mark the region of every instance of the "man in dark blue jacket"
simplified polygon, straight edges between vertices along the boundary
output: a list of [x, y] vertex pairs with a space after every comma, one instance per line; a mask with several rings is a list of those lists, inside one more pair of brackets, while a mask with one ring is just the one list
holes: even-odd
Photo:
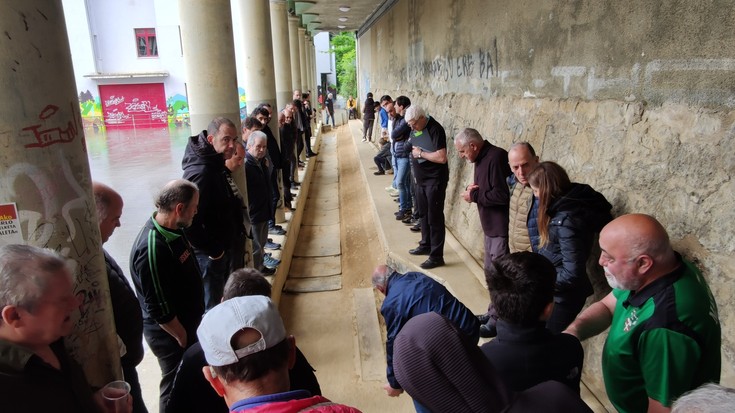
[[[372, 286], [386, 295], [381, 309], [381, 313], [385, 320], [387, 332], [386, 348], [387, 368], [387, 382], [383, 387], [389, 396], [394, 397], [399, 396], [403, 391], [394, 374], [393, 363], [393, 343], [397, 335], [408, 320], [420, 314], [435, 312], [444, 316], [475, 343], [479, 340], [479, 330], [480, 324], [476, 316], [447, 290], [444, 286], [424, 274], [417, 272], [400, 273], [385, 265], [379, 265], [372, 274]], [[416, 411], [422, 411], [419, 404]]]
[[252, 225], [253, 257], [254, 267], [265, 274], [274, 274], [274, 270], [263, 265], [264, 259], [264, 250], [268, 234], [268, 222], [272, 215], [271, 188], [266, 157], [267, 151], [267, 137], [262, 131], [255, 131], [248, 138], [245, 164], [250, 218]]

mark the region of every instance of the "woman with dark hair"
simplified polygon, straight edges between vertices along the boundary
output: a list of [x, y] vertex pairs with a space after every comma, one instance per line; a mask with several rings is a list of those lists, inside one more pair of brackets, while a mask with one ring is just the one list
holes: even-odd
[[586, 298], [594, 292], [586, 270], [586, 265], [597, 233], [612, 219], [610, 211], [612, 207], [603, 195], [593, 189], [589, 185], [571, 182], [565, 170], [555, 162], [543, 162], [529, 174], [528, 181], [539, 203], [538, 216], [538, 225], [540, 240], [538, 253], [544, 255], [554, 264], [557, 274], [554, 297], [554, 309], [546, 325], [548, 329], [556, 333], [563, 331], [574, 319], [584, 305]]

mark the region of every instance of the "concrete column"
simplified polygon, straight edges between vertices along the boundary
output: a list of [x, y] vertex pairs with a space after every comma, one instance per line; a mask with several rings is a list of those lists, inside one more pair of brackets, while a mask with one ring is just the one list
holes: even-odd
[[[311, 91], [311, 96], [310, 98], [312, 106], [316, 111], [317, 116], [314, 121], [314, 124], [318, 124], [318, 120], [321, 116], [321, 109], [318, 102], [317, 90], [315, 87], [314, 76], [313, 78], [314, 69], [313, 71], [314, 59], [313, 50], [311, 41], [312, 37], [308, 34], [306, 43], [307, 45], [307, 56], [308, 68], [307, 73], [308, 87]], [[314, 125], [313, 130], [317, 129]]]
[[313, 36], [309, 36], [309, 55], [310, 63], [309, 67], [310, 71], [310, 87], [312, 91], [313, 102], [318, 104], [317, 87], [315, 72], [315, 64], [316, 60], [315, 51], [313, 40]]
[[[180, 28], [183, 52], [183, 58], [187, 73], [187, 90], [192, 133], [196, 134], [207, 128], [213, 118], [223, 116], [232, 120], [240, 131], [240, 114], [231, 9], [229, 0], [201, 0], [197, 1], [179, 0]], [[245, 205], [248, 205], [247, 186], [244, 173], [235, 173], [233, 178], [244, 200]], [[252, 245], [250, 240], [246, 240], [245, 253], [246, 265], [252, 265]]]
[[291, 16], [288, 17], [289, 31], [289, 46], [291, 67], [292, 89], [300, 89], [302, 84], [301, 79], [301, 62], [299, 54], [299, 35], [298, 30], [299, 18]]
[[187, 89], [191, 126], [193, 133], [206, 129], [211, 120], [218, 116], [224, 116], [232, 120], [240, 130], [239, 101], [232, 24], [232, 15], [229, 0], [201, 0], [195, 1], [179, 0], [179, 5], [183, 58], [187, 73]]
[[316, 93], [314, 88], [313, 75], [313, 65], [314, 61], [313, 52], [311, 41], [311, 35], [306, 34], [307, 66], [307, 89], [311, 90], [312, 94]]
[[289, 32], [287, 8], [287, 2], [284, 0], [270, 0], [270, 12], [272, 41], [276, 91], [276, 98], [278, 111], [282, 110], [286, 104], [292, 101], [292, 92], [294, 88], [292, 79], [292, 75], [289, 39]]
[[[0, 25], [3, 29], [3, 40], [0, 44], [0, 55], [6, 66], [0, 72], [0, 132], [0, 204], [15, 203], [22, 231], [4, 230], [0, 233], [0, 244], [23, 243], [56, 250], [66, 257], [75, 280], [75, 292], [81, 303], [80, 311], [74, 311], [74, 330], [65, 342], [72, 354], [80, 361], [90, 384], [100, 387], [115, 378], [121, 378], [118, 349], [97, 217], [91, 189], [91, 179], [83, 129], [62, 5], [60, 0], [26, 0], [22, 2], [0, 2]], [[14, 207], [6, 205], [0, 215], [12, 215]]]
[[299, 57], [300, 61], [300, 79], [299, 88], [302, 89], [302, 92], [307, 89], [308, 83], [306, 76], [307, 65], [306, 60], [305, 30], [304, 28], [300, 27], [298, 29]]
[[[270, 6], [268, 0], [240, 0], [242, 3], [240, 19], [242, 26], [248, 28], [242, 32], [245, 37], [243, 41], [244, 65], [243, 69], [244, 77], [244, 88], [246, 92], [246, 105], [249, 112], [262, 103], [268, 103], [272, 106], [274, 115], [277, 114], [275, 74], [274, 76], [274, 54], [272, 48]], [[282, 182], [279, 178], [278, 186], [279, 198], [275, 216], [276, 222], [280, 223], [285, 222], [285, 215], [283, 203], [283, 191]], [[277, 116], [273, 116], [269, 124], [270, 128], [280, 145], [278, 122]]]

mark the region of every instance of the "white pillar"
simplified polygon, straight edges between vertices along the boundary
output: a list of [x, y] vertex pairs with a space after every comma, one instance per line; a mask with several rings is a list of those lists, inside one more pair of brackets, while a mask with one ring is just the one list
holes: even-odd
[[183, 58], [187, 73], [186, 81], [191, 125], [194, 134], [206, 128], [214, 117], [223, 116], [232, 120], [239, 129], [240, 122], [238, 93], [230, 0], [199, 0], [195, 1], [179, 0], [179, 4]]
[[[60, 0], [0, 1], [0, 23], [3, 39], [0, 45], [3, 67], [0, 71], [0, 148], [0, 204], [15, 203], [22, 229], [17, 235], [3, 232], [0, 245], [18, 242], [56, 250], [66, 257], [75, 279], [75, 293], [82, 303], [79, 311], [74, 312], [74, 330], [65, 341], [73, 356], [81, 363], [90, 384], [100, 387], [115, 378], [121, 378], [120, 360], [95, 205], [92, 195], [90, 170], [62, 4]], [[43, 390], [39, 389], [39, 397], [43, 397]]]

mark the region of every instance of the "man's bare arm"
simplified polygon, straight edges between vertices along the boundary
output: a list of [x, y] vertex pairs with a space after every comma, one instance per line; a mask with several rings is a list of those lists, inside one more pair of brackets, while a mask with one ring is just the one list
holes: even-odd
[[610, 326], [617, 299], [611, 292], [601, 300], [591, 305], [580, 314], [577, 317], [564, 332], [575, 336], [581, 341], [601, 333]]
[[178, 343], [181, 348], [186, 348], [187, 344], [187, 335], [186, 331], [176, 316], [172, 320], [164, 324], [159, 324], [160, 327], [175, 339]]
[[649, 397], [648, 400], [649, 400], [649, 404], [647, 412], [650, 413], [667, 413], [671, 411], [671, 409], [672, 408], [663, 406], [660, 402]]

